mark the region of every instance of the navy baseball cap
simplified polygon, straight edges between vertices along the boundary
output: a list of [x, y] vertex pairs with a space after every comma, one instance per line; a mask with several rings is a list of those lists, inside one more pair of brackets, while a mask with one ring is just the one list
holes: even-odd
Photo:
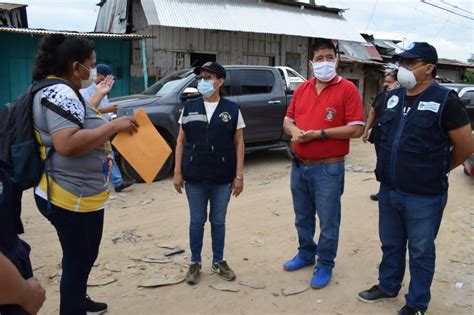
[[415, 59], [419, 58], [424, 60], [426, 62], [433, 64], [437, 64], [438, 60], [437, 50], [431, 45], [426, 42], [413, 42], [401, 53], [395, 55], [392, 57], [396, 60], [405, 59]]
[[208, 62], [203, 65], [204, 66], [198, 67], [197, 66], [194, 70], [194, 74], [198, 75], [204, 70], [215, 74], [219, 77], [225, 79], [226, 77], [226, 72], [224, 68], [218, 63], [214, 62]]
[[104, 64], [98, 64], [96, 65], [97, 73], [105, 76], [113, 74], [111, 69], [108, 65]]

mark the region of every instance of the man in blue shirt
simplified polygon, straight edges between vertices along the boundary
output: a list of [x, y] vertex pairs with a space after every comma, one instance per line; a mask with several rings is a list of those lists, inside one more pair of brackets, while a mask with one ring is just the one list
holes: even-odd
[[[107, 85], [109, 90], [113, 87], [114, 81], [111, 68], [105, 64], [100, 64], [96, 65], [97, 75], [94, 82], [89, 87], [81, 89], [80, 92], [85, 100], [86, 100], [100, 112], [105, 120], [109, 121], [112, 114], [117, 112], [118, 106], [116, 103], [110, 103], [107, 94], [102, 93], [100, 87], [103, 85]], [[135, 180], [131, 179], [127, 180], [123, 180], [120, 170], [116, 163], [114, 157], [111, 173], [111, 181], [116, 192], [119, 192], [135, 183]]]

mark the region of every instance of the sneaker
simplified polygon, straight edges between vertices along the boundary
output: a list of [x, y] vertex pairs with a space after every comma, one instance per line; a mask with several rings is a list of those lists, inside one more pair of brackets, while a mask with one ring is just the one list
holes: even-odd
[[107, 305], [106, 303], [96, 302], [92, 300], [91, 299], [87, 294], [86, 297], [82, 305], [82, 309], [86, 311], [87, 315], [97, 315], [105, 313], [107, 310]]
[[188, 271], [185, 278], [187, 283], [191, 285], [195, 285], [196, 284], [200, 281], [201, 269], [201, 264], [199, 263], [192, 263], [189, 267]]
[[230, 281], [235, 280], [236, 276], [234, 272], [228, 265], [226, 261], [221, 261], [223, 262], [213, 263], [212, 267], [212, 271], [218, 274], [225, 280]]
[[316, 268], [313, 274], [312, 278], [310, 282], [310, 286], [314, 289], [319, 289], [323, 288], [328, 285], [331, 279], [332, 275], [332, 271], [330, 270], [325, 269], [321, 268]]
[[363, 291], [358, 294], [358, 299], [363, 302], [367, 303], [371, 303], [384, 299], [395, 299], [397, 295], [391, 295], [387, 294], [381, 290], [378, 286], [379, 285], [376, 285], [371, 288], [367, 290]]
[[303, 268], [308, 266], [312, 266], [316, 263], [315, 262], [314, 256], [312, 260], [306, 260], [301, 257], [302, 256], [296, 255], [295, 257], [288, 261], [284, 263], [283, 267], [285, 271], [295, 271]]
[[406, 305], [400, 310], [399, 310], [397, 314], [400, 315], [422, 315], [426, 312], [419, 310], [417, 310], [407, 305]]
[[378, 194], [374, 194], [370, 195], [370, 199], [374, 201], [378, 201], [379, 196], [378, 195], [380, 194], [376, 193]]
[[126, 188], [130, 187], [131, 185], [135, 184], [136, 181], [133, 179], [129, 179], [131, 180], [123, 180], [121, 185], [119, 186], [114, 188], [115, 192], [120, 192]]

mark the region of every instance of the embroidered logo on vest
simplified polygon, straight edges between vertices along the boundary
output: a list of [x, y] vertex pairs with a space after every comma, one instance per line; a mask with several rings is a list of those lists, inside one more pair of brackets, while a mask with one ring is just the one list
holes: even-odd
[[387, 109], [391, 109], [397, 106], [399, 102], [399, 97], [396, 95], [392, 95], [388, 101], [387, 104]]
[[219, 116], [222, 120], [222, 121], [226, 123], [230, 121], [232, 119], [230, 114], [227, 112], [223, 112], [219, 114]]

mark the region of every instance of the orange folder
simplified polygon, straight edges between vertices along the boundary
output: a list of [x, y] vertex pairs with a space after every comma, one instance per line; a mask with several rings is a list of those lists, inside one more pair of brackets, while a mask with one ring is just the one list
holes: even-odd
[[132, 135], [126, 132], [118, 133], [112, 142], [113, 145], [143, 179], [148, 184], [152, 183], [154, 179], [170, 155], [172, 150], [162, 136], [158, 132], [143, 109], [141, 108], [133, 115], [139, 126], [138, 131]]

